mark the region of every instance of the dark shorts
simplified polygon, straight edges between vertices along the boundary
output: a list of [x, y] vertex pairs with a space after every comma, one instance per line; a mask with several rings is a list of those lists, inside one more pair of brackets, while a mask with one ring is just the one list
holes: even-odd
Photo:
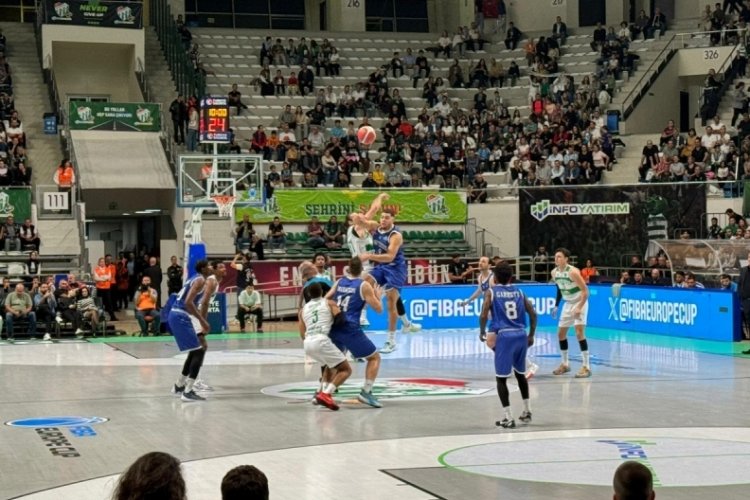
[[173, 308], [169, 314], [168, 321], [170, 329], [180, 351], [184, 352], [196, 350], [202, 347], [197, 334], [201, 332], [199, 319], [180, 309]]
[[497, 377], [510, 377], [513, 371], [520, 374], [525, 374], [526, 370], [526, 360], [528, 344], [528, 339], [525, 330], [510, 331], [506, 330], [498, 334], [496, 343], [494, 360], [495, 366], [495, 372]]
[[336, 329], [331, 331], [330, 337], [334, 344], [338, 348], [343, 352], [348, 351], [356, 358], [366, 358], [377, 352], [377, 348], [358, 325], [356, 326], [348, 326], [340, 329]]
[[395, 289], [400, 290], [407, 282], [407, 271], [405, 266], [376, 265], [368, 274], [385, 290]]

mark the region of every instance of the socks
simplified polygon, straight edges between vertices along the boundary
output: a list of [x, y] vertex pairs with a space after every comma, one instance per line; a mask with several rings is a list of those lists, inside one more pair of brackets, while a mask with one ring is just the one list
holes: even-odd
[[508, 420], [513, 420], [513, 419], [510, 406], [503, 408], [504, 414], [504, 418]]
[[590, 368], [590, 356], [589, 351], [582, 351], [583, 367], [591, 369]]
[[185, 392], [188, 393], [192, 391], [193, 391], [193, 386], [195, 382], [195, 379], [187, 378], [185, 386]]
[[187, 379], [187, 376], [183, 375], [179, 375], [181, 376], [178, 378], [176, 383], [177, 387], [185, 387]]
[[372, 389], [374, 385], [374, 380], [366, 379], [363, 386], [363, 391], [366, 392], [372, 392]]
[[404, 328], [408, 328], [411, 324], [406, 314], [402, 314], [404, 315], [400, 315], [399, 317], [402, 322]]
[[396, 332], [394, 331], [389, 331], [388, 334], [388, 342], [389, 342], [393, 344], [397, 343], [395, 341]]
[[323, 392], [330, 395], [334, 393], [336, 389], [336, 387], [333, 383], [329, 383], [322, 391]]
[[524, 399], [523, 402], [525, 411], [530, 413], [531, 412], [530, 407], [530, 400], [528, 399]]

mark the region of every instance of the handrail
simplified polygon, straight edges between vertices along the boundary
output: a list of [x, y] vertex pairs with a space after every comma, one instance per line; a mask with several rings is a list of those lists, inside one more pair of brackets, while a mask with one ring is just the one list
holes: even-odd
[[145, 102], [151, 102], [151, 97], [150, 99], [151, 91], [148, 82], [146, 71], [143, 62], [140, 58], [136, 58], [136, 76], [138, 80], [140, 88], [144, 98]]
[[[663, 69], [665, 61], [668, 61], [678, 49], [690, 48], [690, 40], [702, 39], [715, 33], [721, 34], [723, 31], [701, 31], [699, 32], [685, 32], [673, 34], [667, 43], [636, 83], [620, 105], [620, 111], [622, 116], [622, 120], [625, 120], [635, 107], [638, 101], [643, 95]], [[730, 57], [733, 58], [734, 50]]]

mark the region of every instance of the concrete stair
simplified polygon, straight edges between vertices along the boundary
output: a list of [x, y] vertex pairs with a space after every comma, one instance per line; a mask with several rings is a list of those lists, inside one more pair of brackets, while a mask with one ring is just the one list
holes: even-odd
[[618, 162], [611, 172], [605, 172], [603, 179], [603, 184], [630, 184], [638, 182], [639, 175], [638, 170], [640, 163], [642, 150], [648, 139], [658, 144], [658, 134], [632, 134], [619, 137], [626, 144], [625, 148], [620, 147], [616, 149]]
[[21, 117], [27, 138], [29, 162], [33, 169], [33, 184], [53, 184], [52, 176], [63, 155], [58, 135], [48, 135], [43, 133], [43, 113], [55, 111], [49, 98], [48, 89], [44, 80], [37, 48], [35, 35], [32, 24], [11, 23], [0, 23], [0, 26], [8, 39], [8, 57], [13, 77], [15, 106]]
[[165, 131], [169, 131], [170, 136], [173, 135], [169, 107], [172, 101], [176, 98], [177, 92], [170, 70], [165, 58], [157, 35], [153, 27], [146, 27], [146, 44], [145, 48], [146, 64], [146, 71], [148, 82], [148, 86], [151, 93], [149, 97], [151, 102], [161, 103], [162, 109], [162, 113]]

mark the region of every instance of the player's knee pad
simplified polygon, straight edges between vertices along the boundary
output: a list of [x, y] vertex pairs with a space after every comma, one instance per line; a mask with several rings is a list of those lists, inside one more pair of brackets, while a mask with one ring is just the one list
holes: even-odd
[[399, 316], [403, 316], [405, 313], [405, 307], [402, 299], [399, 297], [396, 303], [396, 305], [397, 311]]

